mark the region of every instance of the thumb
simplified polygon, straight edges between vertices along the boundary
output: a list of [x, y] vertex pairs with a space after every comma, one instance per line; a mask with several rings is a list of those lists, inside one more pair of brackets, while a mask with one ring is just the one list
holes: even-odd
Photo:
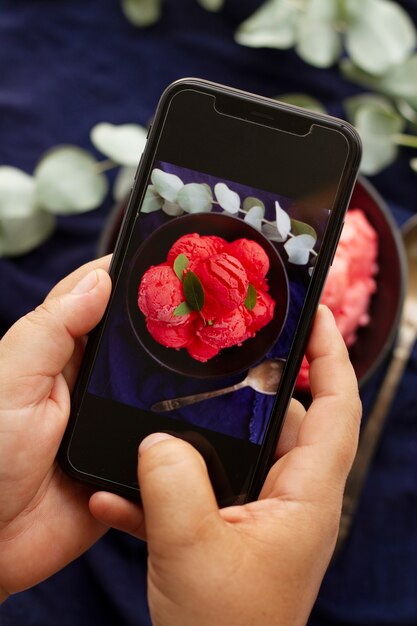
[[[71, 357], [75, 344], [75, 339], [90, 331], [101, 319], [109, 298], [111, 287], [110, 277], [104, 270], [96, 269], [88, 274], [73, 287], [72, 291], [59, 296], [49, 298], [35, 310], [29, 313], [14, 324], [2, 339], [0, 346], [0, 373], [5, 392], [4, 397], [8, 398], [8, 408], [18, 408], [37, 401], [44, 397], [48, 383], [61, 372]], [[15, 407], [10, 407], [10, 399], [16, 403]]]
[[139, 448], [139, 481], [145, 517], [147, 536], [150, 550], [163, 546], [164, 555], [168, 556], [168, 550], [206, 539], [218, 530], [224, 523], [220, 516], [218, 507], [203, 458], [191, 445], [184, 441], [163, 433], [155, 433], [143, 440]]

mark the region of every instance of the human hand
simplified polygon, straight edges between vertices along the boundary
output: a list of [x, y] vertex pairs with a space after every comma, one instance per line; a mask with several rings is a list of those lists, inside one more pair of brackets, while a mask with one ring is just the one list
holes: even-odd
[[98, 323], [103, 314], [109, 298], [111, 283], [107, 271], [110, 258], [106, 257], [82, 267], [59, 283], [41, 306], [18, 321], [6, 334], [0, 343], [0, 601], [9, 594], [26, 588], [46, 578], [82, 553], [106, 531], [107, 527], [92, 517], [87, 506], [92, 490], [69, 479], [55, 462], [55, 457], [68, 420], [70, 405], [70, 391], [74, 383], [83, 351], [85, 335]]
[[361, 409], [356, 380], [345, 346], [329, 310], [320, 306], [306, 353], [311, 364], [310, 379], [313, 401], [307, 413], [299, 404], [293, 403], [287, 424], [291, 424], [278, 447], [277, 461], [270, 470], [258, 501], [219, 510], [202, 457], [185, 441], [163, 434], [154, 434], [144, 440], [139, 449], [139, 479], [144, 509], [115, 495], [102, 492], [94, 494], [89, 502], [92, 513], [103, 522], [148, 540], [148, 598], [154, 626], [227, 626], [231, 624], [296, 626], [306, 623], [336, 543], [344, 485], [356, 451]]

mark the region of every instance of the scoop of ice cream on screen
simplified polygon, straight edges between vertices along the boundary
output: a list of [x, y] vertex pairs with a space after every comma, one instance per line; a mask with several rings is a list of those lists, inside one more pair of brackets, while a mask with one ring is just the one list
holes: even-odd
[[194, 341], [189, 345], [187, 347], [188, 352], [191, 357], [196, 360], [200, 362], [204, 363], [215, 356], [220, 352], [220, 348], [215, 347], [211, 346], [206, 343], [202, 341], [197, 337], [195, 337]]
[[269, 323], [273, 319], [275, 307], [276, 304], [272, 297], [267, 293], [261, 290], [257, 290], [256, 297], [256, 302], [254, 308], [249, 312], [251, 316], [252, 321], [248, 329], [250, 332], [255, 333]]
[[167, 265], [162, 264], [157, 266], [153, 266], [147, 270], [143, 276], [139, 286], [138, 295], [138, 304], [139, 308], [148, 320], [160, 323], [170, 323], [176, 325], [186, 324], [191, 318], [195, 316], [195, 312], [180, 316], [174, 316], [175, 309], [185, 300], [183, 290], [182, 284], [171, 267]]
[[237, 308], [221, 319], [210, 325], [201, 325], [196, 332], [197, 336], [200, 340], [213, 348], [221, 349], [233, 346], [239, 344], [244, 338], [246, 334], [246, 325], [244, 316], [240, 310]]
[[178, 349], [183, 348], [191, 344], [195, 336], [192, 322], [177, 325], [154, 322], [151, 320], [147, 320], [147, 328], [149, 332], [156, 341], [165, 347]]
[[185, 254], [190, 264], [203, 260], [219, 252], [227, 244], [221, 237], [211, 236], [201, 236], [197, 233], [193, 233], [191, 234], [187, 234], [179, 238], [172, 246], [168, 253], [167, 258], [168, 264], [172, 266], [175, 260], [179, 254]]
[[232, 255], [239, 260], [245, 269], [250, 283], [259, 288], [266, 289], [267, 285], [265, 279], [270, 267], [269, 258], [262, 246], [252, 240], [243, 238], [234, 241], [227, 246], [226, 252]]
[[247, 295], [249, 281], [245, 270], [239, 260], [229, 254], [223, 252], [212, 256], [199, 264], [195, 271], [199, 278], [203, 287], [205, 298], [204, 306], [202, 312], [204, 317], [208, 319], [223, 317], [243, 303]]

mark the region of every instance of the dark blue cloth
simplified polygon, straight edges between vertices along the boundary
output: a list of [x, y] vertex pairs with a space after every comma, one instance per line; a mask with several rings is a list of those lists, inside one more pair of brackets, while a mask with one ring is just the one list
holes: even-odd
[[[148, 123], [163, 87], [176, 78], [194, 75], [271, 96], [290, 91], [307, 91], [325, 103], [331, 113], [342, 115], [341, 100], [359, 89], [343, 80], [336, 69], [321, 71], [307, 66], [291, 51], [254, 50], [238, 46], [232, 38], [237, 25], [260, 3], [256, 1], [226, 0], [225, 10], [218, 14], [207, 13], [193, 0], [165, 0], [163, 17], [158, 25], [140, 32], [123, 18], [118, 0], [107, 2], [100, 0], [0, 0], [0, 164], [16, 165], [31, 173], [40, 154], [56, 144], [73, 143], [89, 148], [89, 131], [98, 121]], [[417, 353], [414, 349], [367, 481], [365, 491], [347, 546], [327, 574], [310, 621], [312, 626], [411, 626], [417, 624], [417, 399]], [[27, 626], [148, 625], [149, 619], [145, 603], [146, 550], [142, 544], [112, 531], [85, 555], [46, 582], [7, 601], [0, 611], [0, 625]], [[101, 209], [81, 216], [61, 218], [53, 238], [37, 250], [19, 259], [0, 259], [0, 323], [2, 331], [23, 314], [37, 305], [57, 280], [94, 255], [98, 239], [112, 203], [109, 197]], [[399, 225], [416, 210], [417, 179], [406, 163], [411, 155], [405, 150], [398, 162], [372, 180], [389, 204]], [[381, 380], [382, 372], [364, 388], [365, 413], [371, 405]], [[403, 2], [417, 22], [417, 0]]]

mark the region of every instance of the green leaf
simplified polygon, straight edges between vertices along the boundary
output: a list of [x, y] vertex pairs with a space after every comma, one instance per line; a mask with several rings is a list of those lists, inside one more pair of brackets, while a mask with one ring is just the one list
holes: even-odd
[[255, 287], [250, 283], [249, 282], [246, 298], [244, 302], [245, 305], [248, 310], [253, 310], [256, 304], [257, 297], [257, 293]]
[[245, 217], [244, 216], [244, 221], [249, 224], [256, 229], [261, 231], [262, 227], [262, 220], [264, 216], [265, 211], [263, 207], [259, 206], [253, 206], [247, 213]]
[[308, 224], [295, 219], [291, 218], [291, 231], [294, 236], [301, 235], [310, 235], [316, 242], [317, 238], [317, 234], [315, 230], [312, 226]]
[[215, 195], [217, 200], [222, 208], [226, 211], [232, 214], [237, 214], [240, 208], [240, 198], [238, 194], [234, 191], [229, 188], [225, 183], [217, 183], [214, 188]]
[[183, 282], [185, 268], [186, 269], [187, 268], [189, 264], [189, 260], [185, 254], [181, 253], [176, 258], [174, 262], [173, 267], [174, 271], [179, 279]]
[[397, 134], [403, 129], [404, 123], [400, 116], [395, 112], [384, 111], [378, 108], [370, 106], [364, 106], [357, 113], [355, 119], [355, 125], [361, 137], [363, 145], [363, 153], [361, 165], [361, 171], [369, 176], [377, 173], [387, 166], [396, 158], [398, 150], [393, 140], [393, 135]]
[[326, 68], [332, 66], [340, 57], [342, 50], [341, 36], [329, 26], [316, 21], [307, 22], [305, 21], [300, 29], [300, 40], [296, 47], [297, 54], [307, 63], [319, 68]]
[[141, 210], [142, 213], [150, 213], [161, 209], [164, 203], [164, 199], [159, 195], [153, 185], [148, 185], [142, 205]]
[[414, 158], [410, 160], [410, 166], [417, 174], [417, 158]]
[[130, 124], [116, 125], [108, 123], [99, 123], [91, 129], [90, 137], [93, 144], [97, 149], [118, 164], [126, 166], [133, 166], [137, 165], [146, 143], [147, 130], [136, 124]]
[[26, 254], [46, 241], [52, 233], [55, 227], [56, 220], [55, 216], [39, 209], [28, 215], [19, 214], [17, 211], [15, 215], [9, 214], [0, 216], [0, 257], [5, 256], [16, 256]]
[[288, 93], [286, 94], [282, 94], [276, 97], [277, 100], [287, 104], [289, 104], [313, 111], [321, 113], [325, 113], [326, 111], [323, 105], [319, 101], [312, 97], [306, 94], [300, 93]]
[[412, 148], [416, 148], [417, 150], [417, 136], [415, 135], [403, 134], [399, 133], [392, 136], [392, 138], [393, 142], [397, 145]]
[[188, 304], [192, 310], [201, 311], [204, 305], [204, 291], [200, 280], [196, 274], [190, 270], [185, 274], [183, 282], [183, 288], [185, 297]]
[[0, 218], [17, 217], [26, 217], [35, 213], [35, 182], [33, 178], [21, 170], [10, 166], [0, 166]]
[[121, 167], [118, 172], [116, 176], [113, 188], [113, 196], [116, 202], [120, 202], [126, 199], [133, 185], [136, 169], [136, 167], [130, 167]]
[[224, 0], [198, 0], [198, 3], [204, 8], [209, 11], [214, 11], [212, 12], [218, 11], [222, 9], [224, 4]]
[[170, 202], [166, 199], [163, 204], [162, 209], [167, 215], [174, 216], [178, 216], [183, 214], [183, 210], [178, 204], [174, 202]]
[[417, 54], [409, 58], [403, 63], [393, 67], [383, 75], [378, 77], [365, 72], [353, 64], [350, 60], [345, 59], [340, 63], [341, 70], [345, 77], [353, 82], [380, 92], [391, 97], [404, 100], [415, 109], [417, 109]]
[[390, 112], [394, 110], [389, 100], [382, 96], [370, 93], [364, 93], [345, 99], [343, 103], [347, 114], [347, 119], [354, 124], [358, 111], [365, 106], [369, 106], [377, 110], [386, 111]]
[[188, 314], [192, 312], [193, 310], [189, 305], [187, 302], [183, 302], [175, 308], [173, 312], [174, 316], [183, 316]]
[[346, 0], [346, 6], [349, 19], [345, 43], [348, 54], [356, 65], [367, 72], [376, 75], [382, 75], [392, 66], [404, 62], [414, 49], [416, 44], [416, 31], [412, 22], [405, 10], [396, 2], [389, 0]]
[[296, 41], [296, 31], [298, 15], [298, 11], [295, 3], [291, 3], [286, 0], [268, 0], [259, 9], [240, 25], [235, 35], [236, 41], [241, 44], [252, 47], [269, 47], [283, 49], [292, 47]]
[[55, 214], [64, 214], [79, 213], [91, 210], [98, 207], [104, 199], [108, 191], [108, 185], [107, 178], [102, 174], [97, 172], [97, 162], [89, 152], [74, 146], [63, 146], [52, 149], [42, 158], [34, 172], [36, 183], [36, 198], [41, 207]]
[[144, 27], [151, 26], [159, 20], [161, 13], [161, 0], [122, 0], [122, 9], [127, 19], [134, 25], [140, 27]]
[[179, 191], [183, 188], [184, 184], [178, 176], [165, 172], [162, 169], [154, 168], [151, 174], [151, 180], [155, 189], [161, 197], [170, 202], [176, 202]]
[[177, 196], [177, 201], [183, 210], [189, 213], [195, 213], [210, 212], [212, 208], [213, 197], [210, 189], [210, 192], [204, 184], [194, 183], [189, 183], [182, 187]]
[[248, 197], [244, 199], [242, 207], [244, 211], [249, 212], [251, 208], [255, 207], [253, 206], [261, 207], [265, 213], [265, 206], [263, 202], [259, 198], [253, 197]]

